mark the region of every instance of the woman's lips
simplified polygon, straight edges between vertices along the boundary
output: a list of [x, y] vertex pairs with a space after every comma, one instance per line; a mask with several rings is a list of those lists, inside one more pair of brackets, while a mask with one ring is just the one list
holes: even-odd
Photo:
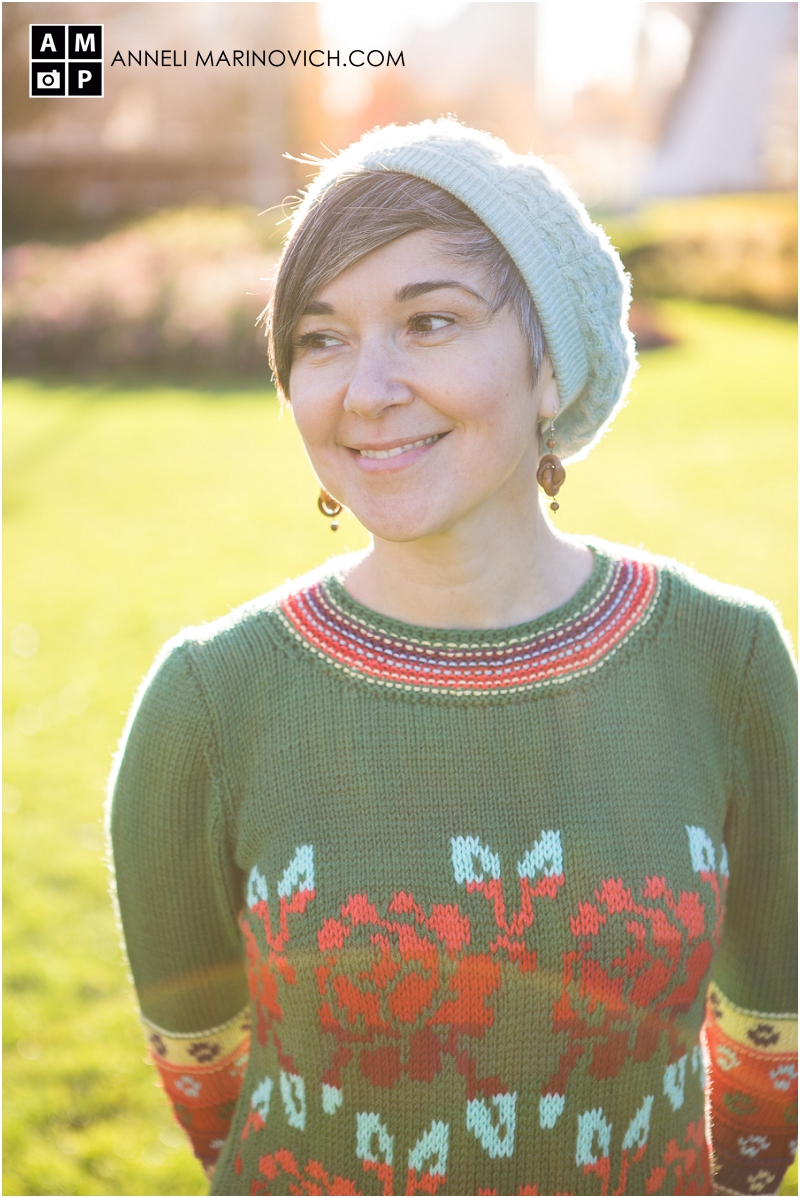
[[359, 467], [369, 472], [379, 471], [409, 465], [418, 460], [435, 444], [448, 434], [440, 433], [393, 446], [377, 447], [350, 448]]
[[386, 449], [368, 449], [366, 448], [358, 450], [361, 456], [373, 459], [380, 460], [399, 456], [413, 449], [433, 443], [441, 438], [445, 434], [436, 434], [392, 448]]

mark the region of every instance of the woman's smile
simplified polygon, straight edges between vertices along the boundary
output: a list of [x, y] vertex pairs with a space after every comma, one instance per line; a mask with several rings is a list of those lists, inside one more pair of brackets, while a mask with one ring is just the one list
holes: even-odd
[[348, 447], [355, 455], [360, 468], [371, 473], [404, 468], [427, 456], [427, 451], [447, 436], [447, 431], [418, 438], [397, 440], [379, 444], [369, 444]]

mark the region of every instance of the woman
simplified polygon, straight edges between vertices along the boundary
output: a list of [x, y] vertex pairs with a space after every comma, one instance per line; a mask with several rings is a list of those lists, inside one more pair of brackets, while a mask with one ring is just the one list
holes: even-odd
[[372, 546], [168, 644], [136, 701], [114, 778], [111, 821], [121, 919], [153, 1058], [216, 1193], [706, 1193], [712, 1184], [702, 1110], [707, 1090], [716, 1184], [722, 1192], [774, 1192], [791, 1157], [796, 1088], [792, 833], [794, 672], [784, 638], [768, 603], [638, 552], [558, 534], [538, 502], [538, 478], [556, 508], [564, 458], [587, 452], [611, 419], [633, 374], [627, 282], [616, 254], [557, 176], [540, 161], [450, 120], [376, 131], [324, 166], [296, 214], [277, 278], [270, 325], [272, 364], [322, 486], [321, 507], [332, 519], [345, 504], [373, 534]]

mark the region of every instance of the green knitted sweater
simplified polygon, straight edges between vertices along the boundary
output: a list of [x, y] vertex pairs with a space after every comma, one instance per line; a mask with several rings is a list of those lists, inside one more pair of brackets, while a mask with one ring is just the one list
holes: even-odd
[[[594, 572], [568, 605], [521, 626], [482, 632], [427, 630], [380, 616], [349, 598], [332, 565], [209, 625], [186, 630], [163, 651], [134, 705], [112, 782], [111, 822], [119, 911], [151, 1051], [178, 1117], [205, 1163], [217, 1160], [212, 1193], [456, 1194], [709, 1193], [709, 1148], [718, 1186], [729, 1192], [773, 1192], [791, 1156], [796, 1115], [795, 750], [795, 677], [788, 648], [770, 607], [755, 597], [623, 548], [592, 541]], [[704, 1089], [713, 1143], [704, 1133]]]

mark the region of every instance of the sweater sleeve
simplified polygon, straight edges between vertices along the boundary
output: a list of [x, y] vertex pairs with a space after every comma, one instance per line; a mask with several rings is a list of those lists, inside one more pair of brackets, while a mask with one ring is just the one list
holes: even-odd
[[118, 908], [130, 965], [151, 1054], [177, 1118], [190, 1137], [196, 1155], [206, 1167], [214, 1163], [226, 1136], [241, 1085], [249, 1047], [246, 976], [237, 918], [243, 883], [232, 859], [226, 835], [224, 782], [217, 763], [209, 714], [191, 663], [190, 646], [181, 643], [156, 665], [134, 704], [111, 781], [110, 827]]
[[775, 1193], [796, 1150], [797, 1096], [797, 844], [796, 840], [797, 736], [797, 679], [791, 655], [777, 622], [764, 613], [754, 640], [742, 685], [734, 749], [736, 782], [725, 833], [728, 856], [729, 882], [724, 934], [707, 1000], [705, 1031], [709, 1060], [709, 1107], [715, 1187], [722, 1193]]

